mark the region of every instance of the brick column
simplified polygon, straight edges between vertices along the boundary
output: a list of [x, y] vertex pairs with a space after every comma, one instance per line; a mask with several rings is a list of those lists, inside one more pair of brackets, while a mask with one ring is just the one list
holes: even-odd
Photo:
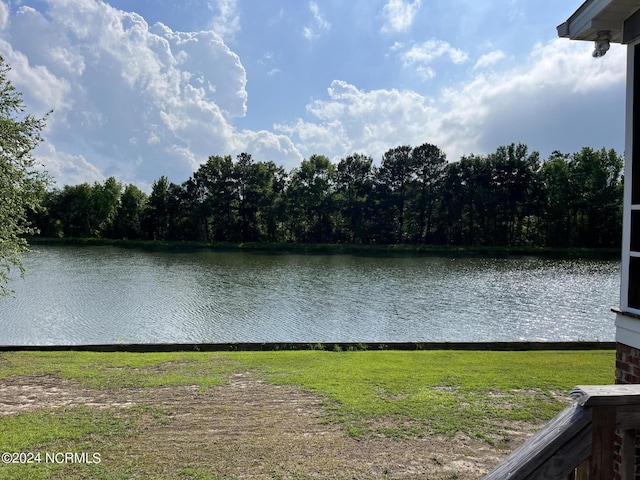
[[621, 343], [616, 343], [616, 369], [615, 374], [616, 384], [640, 384], [640, 350]]
[[[616, 357], [615, 384], [640, 384], [640, 349], [634, 348], [621, 343], [616, 343]], [[630, 479], [622, 479], [620, 472], [620, 467], [621, 457], [620, 453], [622, 443], [621, 432], [617, 430], [615, 438], [614, 465], [614, 480], [632, 480]], [[640, 480], [640, 464], [639, 460], [640, 446], [640, 430], [636, 430], [636, 443], [635, 480]]]

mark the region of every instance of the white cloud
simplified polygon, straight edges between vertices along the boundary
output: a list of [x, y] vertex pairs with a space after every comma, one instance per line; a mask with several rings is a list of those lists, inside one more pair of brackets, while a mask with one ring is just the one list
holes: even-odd
[[310, 11], [312, 12], [315, 21], [318, 27], [324, 30], [328, 30], [332, 25], [328, 22], [327, 22], [323, 15], [322, 15], [316, 2], [312, 1], [309, 4]]
[[454, 48], [447, 42], [440, 40], [430, 40], [414, 46], [409, 50], [401, 55], [406, 65], [412, 65], [422, 63], [430, 63], [435, 59], [444, 56], [449, 57], [452, 62], [456, 64], [462, 63], [468, 60], [467, 53], [459, 49]]
[[71, 74], [75, 76], [81, 76], [85, 67], [84, 58], [80, 55], [69, 50], [63, 47], [53, 46], [55, 47], [51, 47], [51, 57], [54, 62], [67, 70]]
[[5, 2], [4, 1], [0, 1], [0, 30], [4, 30], [8, 25], [9, 21], [9, 9]]
[[69, 97], [71, 90], [71, 85], [67, 80], [52, 73], [47, 66], [41, 65], [32, 66], [28, 57], [21, 52], [14, 50], [8, 42], [0, 38], [0, 51], [4, 59], [11, 67], [10, 77], [15, 87], [22, 92], [28, 92], [25, 99], [31, 107], [41, 115], [51, 109], [64, 111], [71, 106], [72, 101]]
[[430, 65], [433, 61], [441, 57], [447, 57], [455, 64], [460, 64], [468, 61], [468, 54], [461, 50], [453, 47], [447, 42], [440, 40], [430, 40], [417, 45], [414, 45], [407, 51], [401, 54], [404, 68], [415, 67], [417, 73], [425, 79], [429, 79], [435, 77], [435, 72]]
[[234, 35], [240, 30], [240, 17], [238, 11], [237, 0], [216, 0], [208, 2], [209, 9], [215, 14], [210, 23], [210, 28], [219, 35], [226, 40], [233, 39]]
[[402, 49], [404, 47], [403, 43], [396, 41], [394, 43], [389, 49], [391, 52], [395, 52]]
[[306, 26], [304, 27], [303, 28], [303, 35], [306, 39], [310, 41], [317, 37], [317, 35], [311, 27], [307, 26]]
[[311, 41], [319, 37], [321, 33], [330, 30], [331, 24], [325, 19], [323, 14], [320, 11], [318, 6], [316, 2], [310, 0], [309, 5], [309, 9], [312, 14], [314, 20], [312, 25], [303, 27], [303, 35], [307, 40]]
[[241, 148], [234, 153], [248, 152], [255, 158], [265, 161], [272, 161], [278, 165], [282, 165], [289, 170], [299, 165], [303, 158], [299, 151], [290, 139], [284, 135], [275, 135], [271, 132], [263, 130], [257, 131], [244, 130], [240, 134], [241, 143]]
[[372, 155], [381, 155], [389, 146], [413, 141], [428, 129], [437, 112], [429, 103], [427, 99], [416, 92], [395, 90], [374, 90], [365, 92], [346, 82], [335, 79], [328, 90], [329, 100], [317, 100], [308, 105], [306, 110], [321, 122], [306, 122], [300, 119], [293, 124], [276, 124], [275, 129], [299, 139], [298, 149], [306, 155], [317, 153], [324, 153], [335, 157], [355, 151], [362, 151]]
[[504, 52], [500, 50], [496, 50], [481, 56], [478, 60], [474, 66], [474, 69], [480, 69], [489, 67], [494, 65], [507, 57]]
[[[624, 48], [612, 47], [608, 55], [599, 61], [591, 58], [591, 45], [583, 42], [572, 42], [565, 39], [555, 39], [545, 44], [537, 43], [523, 65], [498, 72], [480, 73], [461, 87], [444, 89], [441, 97], [446, 107], [442, 117], [443, 131], [450, 131], [444, 140], [457, 155], [474, 151], [485, 151], [498, 143], [520, 141], [513, 136], [518, 135], [522, 138], [538, 138], [544, 131], [549, 143], [551, 138], [560, 143], [564, 143], [575, 128], [575, 110], [595, 103], [605, 91], [610, 97], [624, 90], [625, 64]], [[610, 143], [610, 135], [590, 135], [584, 129], [583, 145], [602, 137], [602, 144]], [[613, 122], [619, 119], [609, 119]]]
[[[46, 166], [47, 170], [56, 182], [59, 189], [65, 184], [77, 184], [85, 182], [91, 183], [104, 181], [105, 175], [93, 165], [86, 160], [83, 155], [73, 155], [62, 152], [58, 152], [52, 144], [48, 143], [40, 146], [35, 153], [38, 159], [42, 161]], [[64, 178], [64, 182], [59, 181]]]
[[[503, 144], [552, 135], [562, 143], [571, 129], [576, 107], [581, 107], [582, 102], [593, 102], [608, 92], [623, 91], [625, 72], [624, 48], [613, 48], [606, 57], [595, 61], [590, 54], [590, 46], [555, 38], [546, 44], [536, 44], [523, 64], [498, 72], [480, 73], [465, 83], [443, 89], [436, 98], [429, 98], [412, 91], [389, 89], [364, 91], [344, 81], [334, 80], [328, 90], [328, 98], [312, 101], [306, 108], [313, 120], [299, 119], [293, 123], [277, 125], [276, 129], [291, 136], [300, 151], [306, 154], [323, 153], [335, 159], [355, 151], [362, 151], [378, 159], [387, 149], [402, 144], [420, 145], [425, 142], [434, 143], [446, 152], [451, 161], [470, 153], [486, 153]], [[582, 147], [595, 139], [588, 132], [576, 132]], [[608, 137], [601, 137], [605, 145]]]
[[402, 0], [389, 0], [383, 8], [381, 12], [385, 22], [381, 29], [381, 33], [399, 33], [408, 31], [411, 27], [421, 4], [421, 0], [414, 0], [410, 2], [406, 2]]
[[[595, 105], [603, 111], [593, 111], [594, 122], [579, 122], [584, 131], [575, 137], [611, 145], [604, 133], [612, 130], [613, 120], [608, 115], [613, 92], [624, 92], [625, 62], [623, 47], [613, 46], [605, 58], [592, 59], [590, 44], [557, 39], [536, 45], [508, 65], [500, 49], [480, 57], [472, 68], [465, 69], [472, 77], [430, 92], [385, 88], [365, 90], [343, 80], [332, 81], [325, 95], [307, 104], [305, 117], [274, 125], [275, 132], [236, 129], [232, 122], [248, 113], [247, 76], [241, 60], [216, 31], [178, 32], [160, 23], [150, 26], [138, 14], [120, 11], [99, 0], [49, 0], [43, 13], [24, 5], [5, 22], [0, 2], [0, 52], [12, 66], [11, 79], [23, 95], [29, 111], [39, 115], [54, 107], [46, 132], [47, 143], [37, 151], [61, 184], [98, 180], [111, 175], [143, 186], [164, 175], [177, 182], [185, 180], [209, 155], [248, 152], [257, 160], [273, 160], [290, 168], [299, 164], [303, 154], [323, 153], [335, 159], [359, 150], [378, 159], [387, 149], [401, 144], [435, 143], [454, 161], [462, 154], [487, 152], [501, 144], [546, 136], [545, 144], [568, 137], [576, 116], [588, 117], [584, 109]], [[394, 43], [387, 52], [397, 55], [402, 65], [427, 78], [435, 74], [434, 67], [440, 62], [460, 64], [470, 61], [467, 53], [443, 41], [432, 40], [418, 44]], [[389, 2], [383, 11], [390, 32], [408, 30], [421, 2]], [[309, 2], [310, 39], [331, 28], [316, 2]], [[265, 76], [279, 72], [272, 53], [263, 56]]]
[[[173, 181], [182, 182], [210, 155], [237, 152], [251, 143], [246, 132], [239, 132], [230, 124], [234, 118], [243, 117], [247, 110], [246, 72], [239, 58], [215, 31], [177, 32], [160, 23], [150, 27], [140, 15], [118, 10], [98, 0], [58, 0], [48, 2], [48, 8], [43, 14], [29, 7], [21, 7], [4, 32], [0, 31], [0, 51], [12, 67], [11, 79], [24, 96], [29, 111], [46, 111], [53, 107], [46, 132], [48, 149], [42, 156], [60, 184], [74, 183], [84, 175], [89, 179], [111, 175], [145, 185], [164, 174]], [[280, 136], [260, 131], [261, 145], [269, 145], [269, 135], [273, 136], [271, 158], [278, 159], [274, 152], [281, 147], [285, 158], [295, 157], [295, 147], [286, 144]], [[10, 37], [21, 50], [11, 48]]]

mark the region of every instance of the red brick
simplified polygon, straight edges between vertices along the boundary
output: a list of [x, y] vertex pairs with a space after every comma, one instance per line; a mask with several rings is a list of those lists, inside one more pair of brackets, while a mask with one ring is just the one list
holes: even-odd
[[616, 367], [625, 372], [632, 372], [632, 370], [633, 366], [627, 363], [626, 363], [621, 362], [616, 364]]
[[[617, 384], [621, 384], [640, 383], [640, 350], [618, 343], [616, 347], [615, 380]], [[620, 451], [622, 440], [620, 434], [622, 432], [616, 432], [615, 439], [614, 468], [614, 480], [621, 480], [620, 471], [620, 461], [621, 463]], [[640, 462], [637, 461], [640, 456], [640, 440], [638, 437], [639, 431], [636, 431], [636, 478], [640, 480]]]
[[627, 358], [627, 362], [625, 362], [626, 364], [634, 366], [640, 366], [640, 357], [635, 356]]

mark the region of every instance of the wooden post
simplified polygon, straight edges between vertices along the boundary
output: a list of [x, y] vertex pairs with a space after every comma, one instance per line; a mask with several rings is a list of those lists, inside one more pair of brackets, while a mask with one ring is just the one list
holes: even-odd
[[605, 406], [593, 407], [592, 420], [592, 449], [590, 465], [590, 480], [609, 480], [613, 478], [613, 465], [614, 443], [616, 420], [616, 406]]
[[635, 480], [635, 449], [636, 431], [631, 429], [625, 429], [622, 436], [620, 475], [622, 480]]

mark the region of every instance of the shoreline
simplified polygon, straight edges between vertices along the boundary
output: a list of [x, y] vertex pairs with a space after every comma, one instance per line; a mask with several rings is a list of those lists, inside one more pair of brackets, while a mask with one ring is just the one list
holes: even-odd
[[600, 258], [605, 259], [620, 258], [621, 250], [608, 248], [599, 249], [538, 247], [524, 246], [511, 247], [503, 246], [464, 246], [393, 244], [383, 245], [355, 244], [311, 244], [297, 243], [237, 242], [201, 242], [179, 241], [139, 240], [96, 238], [71, 238], [27, 237], [28, 245], [63, 246], [108, 246], [149, 250], [160, 250], [185, 252], [206, 250], [213, 251], [235, 251], [259, 253], [286, 254], [354, 255], [373, 256], [405, 255], [462, 256], [491, 256], [495, 257], [518, 256], [536, 256], [556, 258]]
[[613, 340], [608, 342], [598, 341], [571, 341], [559, 342], [554, 342], [357, 342], [320, 342], [316, 343], [308, 342], [248, 342], [226, 343], [171, 343], [149, 344], [95, 344], [73, 345], [0, 345], [0, 352], [23, 351], [77, 351], [100, 352], [130, 352], [139, 353], [162, 352], [222, 352], [277, 351], [294, 351], [309, 350], [342, 352], [347, 351], [378, 351], [399, 350], [403, 351], [438, 350], [485, 351], [551, 351], [614, 350], [616, 344]]

